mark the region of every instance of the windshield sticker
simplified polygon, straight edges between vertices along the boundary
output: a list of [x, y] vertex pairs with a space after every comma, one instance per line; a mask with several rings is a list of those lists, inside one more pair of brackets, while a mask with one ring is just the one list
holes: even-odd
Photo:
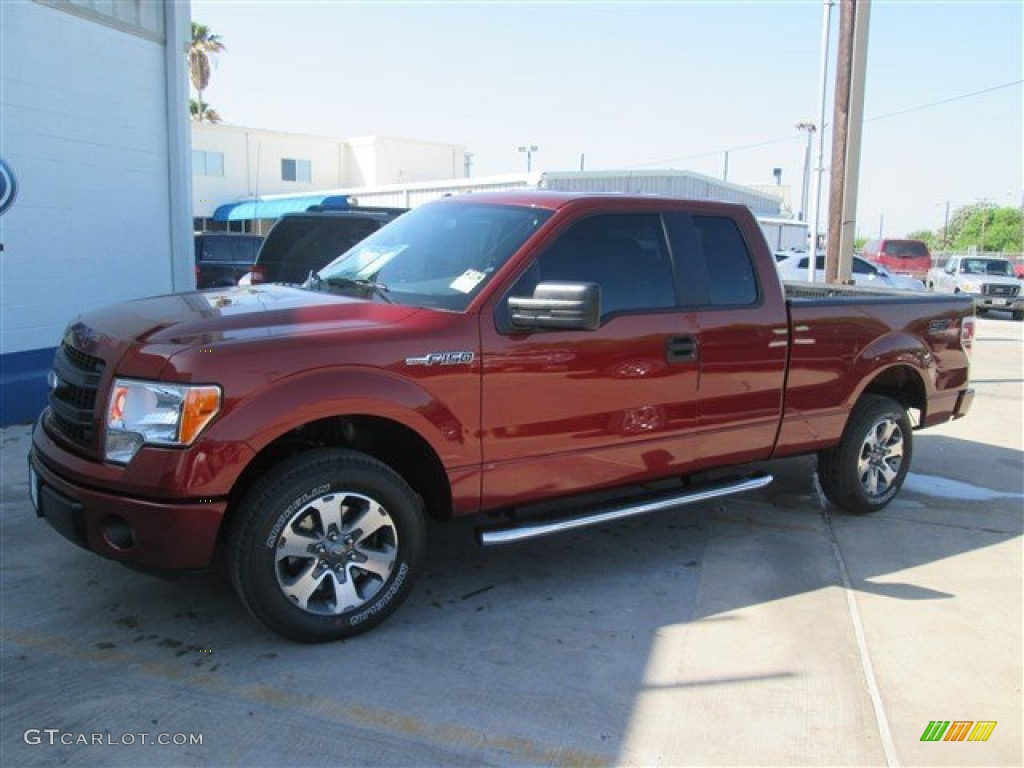
[[486, 277], [485, 273], [472, 269], [468, 269], [451, 283], [449, 287], [454, 290], [467, 294], [474, 290]]

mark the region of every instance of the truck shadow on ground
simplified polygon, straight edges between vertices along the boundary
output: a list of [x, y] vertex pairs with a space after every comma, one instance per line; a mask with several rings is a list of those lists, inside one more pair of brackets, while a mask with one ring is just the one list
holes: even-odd
[[[364, 737], [407, 750], [378, 752], [382, 763], [398, 764], [410, 748], [430, 763], [595, 764], [615, 762], [624, 746], [640, 690], [658, 688], [646, 672], [656, 639], [669, 627], [715, 621], [726, 633], [740, 610], [842, 585], [831, 549], [830, 527], [840, 530], [843, 549], [850, 543], [852, 588], [908, 603], [950, 599], [950, 593], [917, 583], [877, 583], [873, 580], [1021, 536], [1021, 452], [939, 436], [917, 436], [916, 468], [944, 467], [950, 479], [970, 484], [979, 482], [968, 467], [987, 467], [980, 500], [906, 492], [887, 510], [870, 518], [824, 517], [812, 483], [813, 459], [793, 459], [759, 465], [777, 477], [772, 487], [737, 497], [516, 545], [482, 550], [473, 540], [473, 520], [431, 525], [427, 566], [410, 600], [385, 625], [354, 640], [323, 646], [297, 646], [270, 635], [247, 616], [221, 573], [165, 583], [73, 549], [32, 516], [19, 488], [4, 500], [4, 690], [9, 703], [4, 731], [21, 732], [39, 707], [51, 713], [60, 675], [40, 687], [41, 668], [73, 667], [77, 691], [56, 710], [73, 713], [82, 728], [103, 728], [97, 718], [104, 692], [127, 685], [148, 691], [157, 710], [164, 690], [176, 701], [176, 729], [205, 725], [225, 745], [238, 730], [232, 719], [248, 719], [253, 742], [230, 753], [264, 765], [275, 755], [272, 736], [283, 721], [341, 743]], [[798, 670], [780, 669], [737, 675], [701, 674], [699, 663], [671, 687], [725, 686], [793, 677]], [[39, 564], [62, 576], [45, 600], [38, 599]], [[883, 526], [887, 545], [859, 559], [857, 537], [876, 537]], [[292, 744], [295, 764], [318, 760], [325, 753]], [[213, 706], [228, 714], [219, 726], [203, 718]], [[331, 753], [359, 763], [359, 752]]]

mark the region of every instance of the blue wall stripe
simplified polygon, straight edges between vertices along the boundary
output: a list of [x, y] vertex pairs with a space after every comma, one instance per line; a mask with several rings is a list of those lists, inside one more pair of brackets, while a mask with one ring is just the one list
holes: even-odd
[[46, 380], [47, 373], [52, 366], [56, 348], [50, 348], [31, 350], [0, 355], [0, 426], [34, 422], [45, 406], [48, 388]]

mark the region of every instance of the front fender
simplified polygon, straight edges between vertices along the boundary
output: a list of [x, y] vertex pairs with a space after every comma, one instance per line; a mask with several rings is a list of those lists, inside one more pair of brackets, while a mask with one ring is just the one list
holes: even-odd
[[[394, 421], [416, 432], [430, 445], [446, 468], [463, 467], [480, 463], [479, 426], [479, 385], [477, 376], [467, 371], [431, 379], [428, 386], [388, 371], [355, 367], [321, 369], [286, 377], [233, 405], [229, 402], [226, 410], [203, 436], [202, 442], [245, 444], [256, 454], [287, 432], [309, 423], [335, 416], [374, 416]], [[442, 385], [450, 401], [460, 404], [456, 411], [435, 393]], [[230, 488], [243, 468], [238, 466], [233, 477], [221, 478], [225, 489]]]

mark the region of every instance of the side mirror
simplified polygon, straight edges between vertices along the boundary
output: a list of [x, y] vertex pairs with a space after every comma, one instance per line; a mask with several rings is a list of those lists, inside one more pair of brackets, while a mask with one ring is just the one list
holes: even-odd
[[600, 324], [600, 289], [597, 284], [550, 281], [538, 284], [532, 297], [509, 297], [508, 302], [512, 325], [515, 330], [596, 330]]

